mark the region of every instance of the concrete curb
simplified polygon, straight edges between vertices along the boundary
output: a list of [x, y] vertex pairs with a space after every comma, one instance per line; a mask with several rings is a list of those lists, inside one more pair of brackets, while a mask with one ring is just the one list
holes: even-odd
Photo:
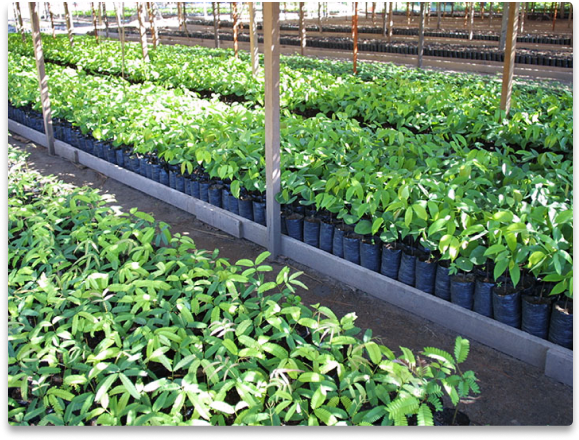
[[[569, 386], [573, 386], [573, 352], [569, 350], [434, 296], [333, 255], [285, 235], [281, 236], [281, 254], [344, 283], [412, 313], [543, 370], [544, 374]], [[89, 154], [60, 141], [55, 141], [56, 154], [89, 167], [107, 176], [194, 215], [201, 221], [239, 238], [243, 238], [265, 247], [267, 243], [267, 228], [256, 223], [204, 202]], [[8, 130], [46, 147], [46, 136], [9, 119]]]

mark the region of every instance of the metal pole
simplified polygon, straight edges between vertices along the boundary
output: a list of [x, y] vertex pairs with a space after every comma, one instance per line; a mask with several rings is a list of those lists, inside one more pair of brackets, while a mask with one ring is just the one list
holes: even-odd
[[507, 34], [504, 63], [502, 89], [500, 107], [505, 113], [507, 117], [510, 109], [511, 100], [512, 84], [515, 59], [517, 32], [517, 21], [519, 2], [513, 2], [509, 4], [508, 13], [508, 17]]
[[52, 121], [51, 109], [47, 78], [45, 70], [45, 66], [42, 45], [39, 19], [37, 11], [37, 2], [30, 2], [29, 5], [32, 32], [37, 70], [38, 74], [40, 95], [41, 95], [42, 110], [49, 155], [54, 156], [55, 154], [54, 135]]
[[280, 63], [279, 20], [279, 2], [263, 2], [264, 30], [264, 55], [265, 77], [265, 147], [266, 169], [266, 216], [268, 240], [268, 248], [272, 258], [276, 258], [281, 252], [281, 216], [280, 206], [274, 197], [280, 192], [281, 186], [280, 157], [280, 98], [279, 93]]

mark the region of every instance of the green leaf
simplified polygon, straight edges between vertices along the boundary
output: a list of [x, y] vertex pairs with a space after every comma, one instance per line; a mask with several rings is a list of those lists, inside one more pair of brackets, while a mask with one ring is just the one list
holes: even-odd
[[470, 343], [468, 339], [465, 339], [459, 336], [458, 335], [455, 341], [455, 346], [454, 353], [457, 363], [462, 363], [467, 359], [469, 352], [470, 347]]
[[377, 364], [381, 362], [382, 358], [382, 354], [379, 345], [374, 342], [370, 341], [365, 344], [365, 347], [367, 351], [371, 361], [375, 364]]
[[324, 376], [318, 373], [312, 372], [305, 372], [307, 373], [303, 373], [298, 377], [298, 381], [305, 382], [303, 383], [312, 382], [320, 382], [324, 380]]
[[140, 399], [141, 395], [137, 390], [135, 386], [132, 382], [123, 372], [119, 373], [119, 377], [125, 388], [129, 393], [130, 395], [136, 399]]
[[418, 217], [423, 220], [427, 220], [428, 219], [428, 215], [426, 209], [422, 206], [418, 204], [413, 204], [412, 207], [417, 216]]
[[230, 353], [236, 356], [238, 355], [238, 349], [236, 345], [232, 340], [228, 339], [224, 339], [222, 343]]

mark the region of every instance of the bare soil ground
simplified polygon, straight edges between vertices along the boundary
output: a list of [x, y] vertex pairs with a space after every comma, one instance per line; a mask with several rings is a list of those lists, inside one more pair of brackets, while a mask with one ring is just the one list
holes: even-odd
[[[506, 426], [510, 425], [529, 426], [534, 425], [567, 426], [573, 424], [573, 388], [546, 377], [538, 369], [488, 347], [472, 341], [470, 355], [464, 368], [474, 370], [479, 380], [481, 393], [460, 408], [470, 417], [472, 425]], [[331, 308], [339, 317], [354, 310], [358, 316], [357, 325], [363, 329], [371, 328], [374, 336], [380, 338], [381, 342], [399, 354], [399, 346], [407, 347], [417, 352], [427, 346], [434, 346], [452, 352], [457, 334], [427, 320], [422, 319], [360, 291], [348, 287], [287, 259], [281, 258], [272, 264], [275, 275], [285, 264], [305, 273], [300, 278], [310, 289], [298, 292], [306, 304], [320, 303]], [[242, 239], [237, 239], [202, 223], [193, 216], [146, 194], [146, 187], [142, 193], [85, 167], [76, 165], [61, 158], [49, 156], [46, 149], [18, 136], [9, 135], [8, 141], [12, 145], [30, 153], [29, 167], [45, 175], [55, 175], [65, 182], [99, 189], [102, 193], [113, 194], [118, 204], [127, 213], [131, 207], [153, 214], [156, 219], [170, 224], [173, 232], [191, 236], [199, 249], [219, 249], [220, 255], [234, 262], [242, 258], [254, 258], [266, 249]], [[567, 434], [571, 433], [571, 428], [559, 428], [557, 432]]]

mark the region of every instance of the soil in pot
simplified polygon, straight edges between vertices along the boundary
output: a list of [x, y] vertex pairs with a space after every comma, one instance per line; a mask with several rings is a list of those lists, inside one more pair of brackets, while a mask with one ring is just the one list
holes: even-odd
[[451, 408], [444, 408], [443, 411], [436, 412], [433, 414], [434, 422], [434, 426], [466, 426], [470, 425], [470, 418], [463, 411], [458, 411], [455, 419], [455, 409]]
[[382, 246], [381, 264], [380, 269], [380, 273], [392, 279], [397, 280], [399, 271], [401, 258], [402, 250], [398, 243], [384, 243]]
[[549, 328], [549, 323], [551, 311], [552, 298], [527, 295], [522, 295], [522, 308], [521, 329], [528, 333], [543, 339], [547, 339]]
[[550, 322], [548, 340], [566, 348], [573, 349], [573, 313], [572, 300], [568, 299], [560, 300], [553, 304]]
[[493, 300], [493, 315], [496, 320], [512, 327], [519, 328], [521, 327], [521, 292], [513, 289], [514, 288], [506, 283], [495, 286], [492, 290]]
[[472, 310], [474, 301], [475, 280], [474, 275], [469, 273], [470, 274], [465, 274], [455, 275], [450, 277], [450, 284], [451, 302], [465, 308]]

